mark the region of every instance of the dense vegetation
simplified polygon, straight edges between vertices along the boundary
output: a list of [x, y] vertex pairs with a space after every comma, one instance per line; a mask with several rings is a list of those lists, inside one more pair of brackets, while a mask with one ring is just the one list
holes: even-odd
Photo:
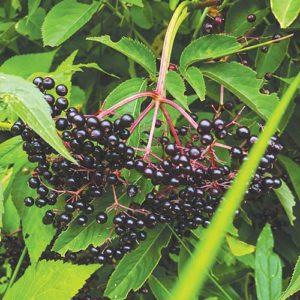
[[296, 299], [300, 284], [299, 241], [300, 219], [299, 207], [300, 189], [299, 121], [300, 115], [299, 90], [300, 83], [299, 60], [300, 4], [298, 0], [249, 0], [155, 1], [139, 0], [95, 1], [83, 0], [39, 1], [4, 0], [0, 5], [0, 217], [1, 223], [0, 262], [0, 292], [2, 299], [211, 299], [248, 299], [271, 300]]

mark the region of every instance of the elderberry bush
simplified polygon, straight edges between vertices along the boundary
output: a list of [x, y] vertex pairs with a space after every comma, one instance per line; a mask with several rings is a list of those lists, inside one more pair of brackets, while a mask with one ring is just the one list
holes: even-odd
[[[28, 186], [36, 191], [37, 197], [25, 197], [24, 204], [28, 207], [34, 205], [40, 208], [49, 207], [42, 219], [44, 224], [52, 225], [62, 231], [74, 218], [77, 226], [86, 226], [90, 218], [96, 218], [96, 223], [105, 224], [111, 214], [113, 218], [111, 229], [118, 237], [113, 246], [108, 242], [103, 246], [91, 248], [92, 257], [91, 262], [110, 263], [120, 259], [148, 237], [145, 229], [154, 229], [159, 223], [171, 225], [177, 237], [189, 236], [192, 230], [200, 226], [207, 227], [212, 216], [237, 173], [242, 162], [247, 159], [248, 152], [257, 139], [251, 132], [249, 128], [237, 122], [242, 112], [241, 110], [231, 121], [228, 109], [222, 107], [214, 115], [212, 120], [204, 119], [198, 120], [197, 113], [190, 116], [197, 125], [196, 130], [187, 124], [175, 128], [176, 142], [166, 135], [154, 136], [160, 149], [160, 155], [153, 153], [151, 148], [148, 156], [141, 154], [143, 145], [148, 144], [148, 140], [141, 140], [137, 147], [130, 147], [127, 142], [130, 138], [134, 119], [129, 113], [116, 118], [98, 118], [94, 115], [85, 115], [73, 107], [68, 108], [67, 87], [62, 84], [55, 85], [54, 79], [37, 77], [32, 81], [43, 93], [60, 136], [78, 164], [72, 163], [60, 155], [56, 151], [20, 120], [12, 126], [12, 133], [21, 135], [24, 142], [23, 149], [27, 153], [29, 161], [37, 165], [28, 181]], [[269, 143], [268, 149], [261, 161], [248, 192], [253, 197], [280, 187], [282, 182], [274, 170], [278, 154], [284, 149], [277, 136], [273, 136]], [[152, 190], [145, 195], [141, 204], [135, 203], [135, 197], [141, 192], [139, 186], [130, 181], [130, 175], [126, 181], [122, 173], [130, 171], [138, 173], [146, 180], [151, 182]], [[94, 205], [102, 200], [102, 195], [111, 190], [111, 203], [102, 211], [94, 214]], [[231, 165], [223, 164], [216, 154], [217, 147], [225, 149], [231, 157]], [[131, 201], [127, 206], [119, 203], [117, 194], [119, 190], [125, 190]], [[63, 210], [51, 209], [61, 199], [63, 203]], [[159, 129], [163, 126], [160, 120], [156, 120], [155, 127]], [[55, 89], [56, 96], [48, 93], [50, 89]]]
[[299, 277], [299, 188], [300, 166], [298, 126], [299, 117], [299, 1], [190, 0], [184, 1], [111, 0], [101, 1], [59, 0], [53, 1], [5, 1], [0, 5], [0, 266], [0, 299], [112, 300], [225, 299], [297, 299]]

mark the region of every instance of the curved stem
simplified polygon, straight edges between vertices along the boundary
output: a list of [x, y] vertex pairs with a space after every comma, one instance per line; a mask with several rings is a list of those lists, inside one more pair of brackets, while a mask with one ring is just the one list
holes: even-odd
[[[165, 80], [169, 64], [174, 41], [176, 33], [180, 25], [188, 15], [188, 12], [186, 11], [187, 7], [192, 2], [188, 1], [184, 1], [178, 6], [173, 15], [167, 29], [166, 35], [164, 41], [163, 50], [162, 54], [158, 81], [156, 89], [157, 93], [163, 96], [165, 95]], [[180, 18], [180, 17], [185, 9], [184, 17]]]
[[151, 102], [140, 114], [136, 120], [134, 121], [129, 130], [130, 132], [131, 134], [139, 124], [145, 117], [148, 113], [154, 106], [154, 102]]
[[135, 94], [127, 98], [126, 98], [119, 102], [114, 105], [108, 109], [105, 110], [101, 112], [96, 117], [100, 119], [112, 113], [117, 109], [131, 102], [140, 98], [147, 97], [151, 97], [153, 98], [157, 96], [155, 92], [149, 91], [145, 91], [147, 92], [143, 92]]
[[198, 126], [197, 122], [195, 122], [187, 112], [180, 106], [176, 103], [168, 99], [164, 98], [160, 98], [160, 101], [167, 104], [171, 106], [181, 113], [182, 116], [189, 122], [191, 126], [197, 130]]

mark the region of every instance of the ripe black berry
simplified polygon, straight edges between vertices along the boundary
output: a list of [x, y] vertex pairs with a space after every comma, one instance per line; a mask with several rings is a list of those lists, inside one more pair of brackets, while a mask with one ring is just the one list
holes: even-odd
[[97, 223], [101, 224], [105, 224], [107, 221], [108, 217], [106, 213], [102, 212], [98, 214], [96, 219]]
[[60, 84], [56, 86], [56, 92], [59, 96], [63, 96], [67, 95], [68, 91], [68, 89], [65, 85], [61, 84]]
[[49, 77], [45, 77], [42, 82], [42, 85], [45, 90], [49, 90], [53, 88], [54, 88], [55, 85], [55, 81], [53, 79]]
[[120, 126], [124, 128], [130, 127], [134, 120], [134, 118], [129, 114], [124, 114], [120, 119]]
[[250, 23], [254, 23], [256, 20], [256, 15], [254, 14], [249, 14], [247, 17], [247, 21]]

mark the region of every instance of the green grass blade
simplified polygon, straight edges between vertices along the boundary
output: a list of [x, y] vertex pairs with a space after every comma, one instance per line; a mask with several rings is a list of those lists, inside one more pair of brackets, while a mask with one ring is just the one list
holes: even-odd
[[278, 127], [279, 123], [294, 95], [300, 83], [300, 72], [286, 92], [269, 119], [257, 142], [249, 153], [248, 160], [245, 161], [231, 187], [226, 194], [225, 197], [213, 218], [212, 222], [208, 229], [204, 233], [203, 238], [197, 245], [195, 249], [194, 254], [187, 263], [180, 280], [176, 283], [169, 299], [182, 299], [189, 300], [196, 296], [198, 291], [202, 288], [209, 269], [214, 262], [225, 235], [234, 218], [235, 212], [239, 207], [253, 175], [259, 164], [261, 158], [267, 149], [269, 140], [273, 135]]

